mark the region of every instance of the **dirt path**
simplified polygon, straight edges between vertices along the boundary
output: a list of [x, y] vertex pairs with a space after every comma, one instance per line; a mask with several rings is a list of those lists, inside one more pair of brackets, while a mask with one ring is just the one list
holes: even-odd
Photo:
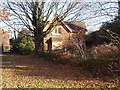
[[2, 64], [2, 87], [7, 88], [19, 88], [17, 87], [26, 88], [65, 88], [86, 88], [100, 88], [104, 86], [110, 87], [114, 87], [115, 86], [113, 83], [107, 82], [102, 81], [98, 79], [91, 77], [93, 76], [84, 70], [82, 68], [68, 65], [64, 65], [50, 62], [45, 61], [32, 55], [21, 56], [15, 55], [17, 56], [9, 55], [3, 55]]

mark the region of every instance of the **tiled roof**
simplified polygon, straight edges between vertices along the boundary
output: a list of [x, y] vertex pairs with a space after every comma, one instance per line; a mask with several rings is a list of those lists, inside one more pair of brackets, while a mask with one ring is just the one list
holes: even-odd
[[84, 22], [78, 21], [63, 21], [63, 23], [71, 32], [75, 32], [80, 30], [84, 30], [82, 29], [86, 30], [86, 26], [85, 26]]

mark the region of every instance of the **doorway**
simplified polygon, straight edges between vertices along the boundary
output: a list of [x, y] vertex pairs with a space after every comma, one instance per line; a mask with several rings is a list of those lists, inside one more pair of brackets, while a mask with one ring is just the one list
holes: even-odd
[[47, 49], [48, 51], [52, 51], [52, 38], [48, 39], [46, 43], [47, 43]]

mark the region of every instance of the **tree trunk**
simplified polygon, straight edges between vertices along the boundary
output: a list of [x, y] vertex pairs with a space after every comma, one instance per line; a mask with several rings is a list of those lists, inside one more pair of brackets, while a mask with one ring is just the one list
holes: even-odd
[[35, 35], [35, 53], [38, 54], [39, 54], [39, 53], [44, 51], [44, 41], [43, 37], [39, 36], [40, 35]]

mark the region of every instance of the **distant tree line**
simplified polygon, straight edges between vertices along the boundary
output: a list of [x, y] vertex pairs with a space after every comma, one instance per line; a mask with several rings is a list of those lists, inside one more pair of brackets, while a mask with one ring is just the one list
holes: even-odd
[[112, 39], [111, 34], [110, 36], [110, 32], [112, 32], [113, 36], [118, 37], [119, 40], [120, 34], [120, 1], [118, 1], [118, 13], [117, 17], [116, 15], [114, 19], [108, 22], [104, 22], [100, 28], [100, 30], [98, 31], [93, 32], [87, 35], [86, 38], [86, 42], [87, 46], [98, 45], [105, 43], [109, 43]]

